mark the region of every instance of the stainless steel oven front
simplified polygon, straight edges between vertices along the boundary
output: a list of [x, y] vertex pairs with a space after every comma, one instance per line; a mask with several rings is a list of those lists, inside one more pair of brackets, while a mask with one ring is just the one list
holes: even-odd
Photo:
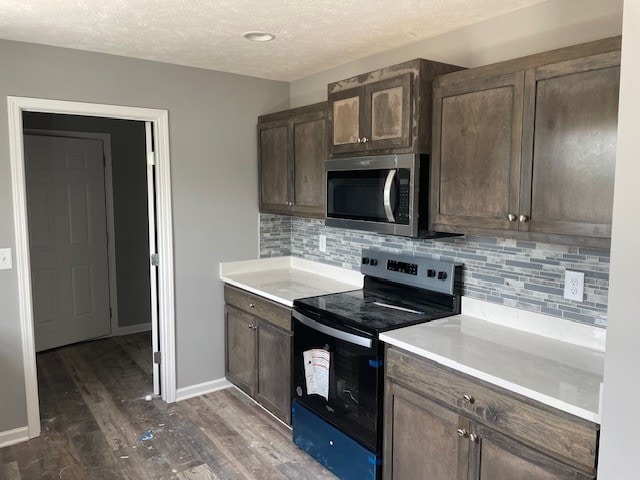
[[326, 160], [326, 171], [327, 199], [326, 204], [326, 225], [330, 226], [357, 229], [389, 234], [413, 237], [419, 236], [419, 231], [426, 228], [428, 184], [428, 156], [423, 155], [403, 154]]

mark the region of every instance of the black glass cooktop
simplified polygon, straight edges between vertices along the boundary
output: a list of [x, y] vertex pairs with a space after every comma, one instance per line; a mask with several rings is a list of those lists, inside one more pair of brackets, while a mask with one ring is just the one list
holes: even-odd
[[371, 278], [366, 278], [364, 288], [359, 290], [299, 299], [294, 301], [294, 308], [302, 313], [330, 326], [348, 326], [356, 330], [375, 336], [381, 332], [425, 322], [459, 313], [460, 309], [459, 296], [442, 294]]

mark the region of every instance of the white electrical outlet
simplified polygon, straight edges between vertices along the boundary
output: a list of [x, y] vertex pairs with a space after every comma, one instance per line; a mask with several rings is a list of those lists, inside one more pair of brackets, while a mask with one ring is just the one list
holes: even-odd
[[568, 300], [572, 300], [580, 302], [584, 302], [584, 273], [570, 270], [566, 270], [565, 273], [564, 298]]
[[319, 237], [319, 248], [320, 252], [326, 252], [326, 235], [320, 234]]
[[5, 249], [0, 249], [0, 270], [7, 270], [12, 268], [12, 258], [11, 249], [9, 248], [3, 248]]

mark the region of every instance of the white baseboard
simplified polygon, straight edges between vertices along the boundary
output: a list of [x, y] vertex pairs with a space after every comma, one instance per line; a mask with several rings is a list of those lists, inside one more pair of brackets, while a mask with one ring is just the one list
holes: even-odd
[[0, 432], [0, 448], [9, 446], [29, 440], [29, 436], [28, 427], [26, 426], [11, 430]]
[[180, 401], [213, 392], [231, 387], [232, 385], [225, 377], [207, 382], [177, 389], [176, 396], [176, 401]]
[[149, 323], [139, 324], [123, 327], [119, 327], [115, 335], [118, 336], [128, 335], [138, 333], [144, 332], [152, 330], [152, 325], [149, 321]]

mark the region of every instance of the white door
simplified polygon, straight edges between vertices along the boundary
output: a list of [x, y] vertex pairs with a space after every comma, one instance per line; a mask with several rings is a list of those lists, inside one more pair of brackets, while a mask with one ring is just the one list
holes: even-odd
[[159, 259], [157, 255], [156, 220], [155, 195], [156, 189], [155, 156], [152, 130], [154, 125], [150, 122], [145, 122], [147, 162], [147, 183], [148, 205], [149, 240], [150, 262], [151, 309], [152, 334], [153, 368], [153, 391], [154, 395], [161, 395], [160, 372], [160, 348], [159, 327], [158, 304], [158, 274], [157, 270], [159, 263]]
[[31, 135], [24, 135], [24, 141], [32, 288], [36, 352], [110, 334], [110, 313], [103, 146], [101, 140]]

